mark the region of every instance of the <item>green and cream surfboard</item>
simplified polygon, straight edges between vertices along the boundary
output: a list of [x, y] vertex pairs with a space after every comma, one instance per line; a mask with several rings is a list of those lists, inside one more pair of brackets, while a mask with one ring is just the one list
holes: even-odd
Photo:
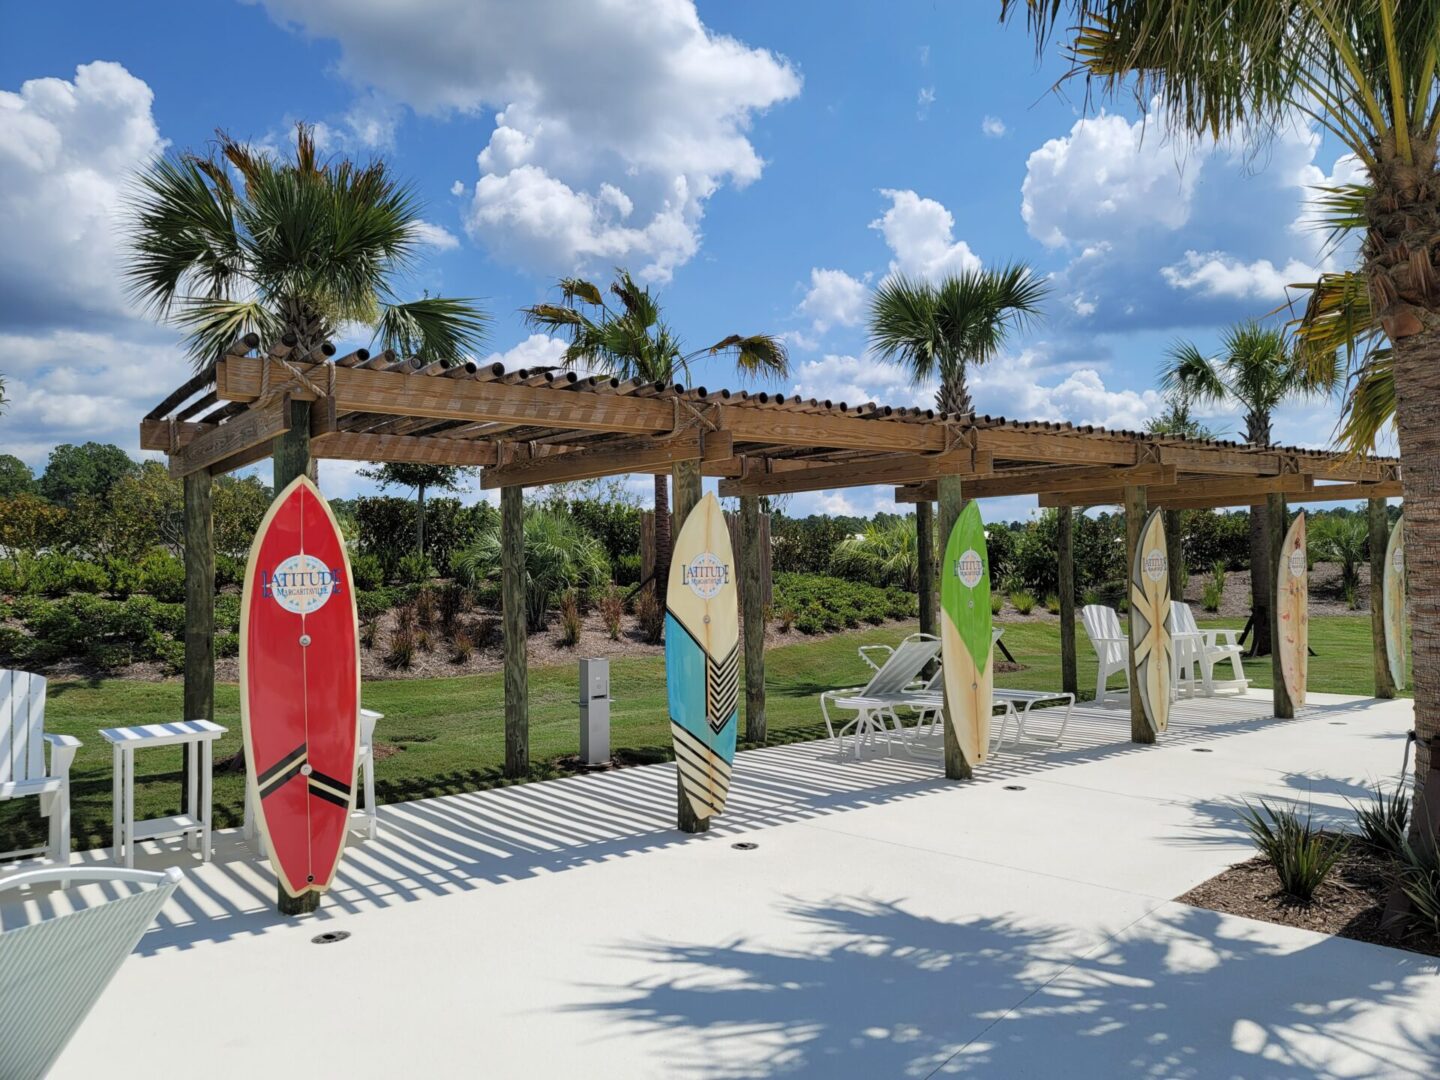
[[1284, 685], [1293, 706], [1298, 707], [1305, 704], [1308, 672], [1308, 572], [1306, 522], [1305, 514], [1301, 511], [1287, 531], [1279, 558], [1275, 600], [1279, 641], [1273, 646], [1279, 649]]
[[737, 740], [738, 712], [739, 629], [733, 553], [724, 516], [716, 497], [708, 492], [688, 515], [674, 543], [667, 593], [665, 639], [667, 692], [672, 736], [681, 786], [696, 817], [702, 819], [724, 812]]
[[1131, 646], [1135, 661], [1135, 678], [1147, 720], [1156, 733], [1166, 731], [1171, 699], [1172, 641], [1169, 622], [1170, 600], [1168, 557], [1162, 510], [1151, 512], [1142, 529], [1132, 568], [1130, 603], [1130, 626]]
[[1385, 641], [1388, 661], [1393, 681], [1398, 690], [1406, 686], [1408, 633], [1406, 603], [1405, 558], [1402, 517], [1393, 525], [1387, 546], [1383, 579], [1383, 597]]
[[942, 566], [941, 599], [941, 628], [945, 702], [947, 718], [967, 762], [972, 766], [983, 762], [987, 757], [992, 706], [993, 670], [992, 623], [988, 553], [978, 504], [972, 500], [963, 509], [947, 541]]

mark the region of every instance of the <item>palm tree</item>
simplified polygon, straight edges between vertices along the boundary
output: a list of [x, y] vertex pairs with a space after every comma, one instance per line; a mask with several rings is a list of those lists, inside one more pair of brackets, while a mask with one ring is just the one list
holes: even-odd
[[293, 336], [296, 355], [307, 356], [347, 322], [371, 326], [381, 345], [431, 361], [454, 363], [482, 344], [488, 318], [471, 300], [430, 297], [401, 302], [396, 293], [399, 278], [412, 266], [421, 243], [421, 206], [410, 186], [396, 181], [380, 159], [361, 166], [346, 159], [319, 159], [311, 127], [298, 124], [293, 159], [270, 156], [220, 133], [216, 152], [207, 158], [189, 154], [159, 158], [139, 176], [132, 196], [131, 259], [125, 275], [135, 299], [163, 320], [183, 328], [196, 370], [212, 365], [228, 344], [252, 330], [266, 342]]
[[[1146, 430], [1153, 434], [1200, 440], [1216, 438], [1214, 432], [1193, 417], [1191, 401], [1183, 391], [1167, 392], [1165, 410], [1146, 421]], [[1183, 600], [1188, 571], [1185, 562], [1180, 510], [1168, 509], [1163, 512], [1172, 597]]]
[[[1244, 411], [1246, 441], [1257, 448], [1273, 445], [1271, 427], [1274, 410], [1289, 399], [1329, 393], [1338, 382], [1339, 372], [1333, 363], [1328, 369], [1310, 363], [1291, 349], [1283, 331], [1251, 321], [1231, 326], [1223, 335], [1220, 356], [1207, 358], [1194, 344], [1179, 340], [1170, 347], [1159, 381], [1166, 392], [1182, 395], [1186, 404], [1219, 406], [1236, 405]], [[1270, 592], [1268, 515], [1264, 503], [1250, 507], [1250, 566], [1255, 655], [1267, 655], [1270, 650], [1269, 618]]]
[[984, 364], [997, 353], [1013, 330], [1020, 329], [1039, 314], [1041, 304], [1049, 289], [1024, 263], [1015, 263], [997, 270], [969, 270], [934, 283], [897, 274], [881, 284], [870, 301], [870, 340], [872, 349], [880, 358], [901, 363], [918, 386], [938, 377], [937, 405], [942, 414], [965, 415], [974, 411], [966, 382], [967, 366]]
[[842, 576], [858, 577], [878, 586], [892, 585], [913, 593], [917, 588], [919, 566], [917, 530], [907, 518], [885, 515], [868, 522], [861, 531], [842, 540], [831, 555], [831, 569]]
[[1092, 78], [1108, 96], [1130, 88], [1141, 101], [1157, 96], [1170, 125], [1182, 133], [1224, 135], [1278, 130], [1297, 113], [1307, 116], [1348, 149], [1364, 167], [1369, 190], [1359, 211], [1365, 228], [1360, 275], [1390, 349], [1396, 421], [1409, 532], [1410, 606], [1416, 631], [1414, 641], [1417, 794], [1430, 768], [1430, 740], [1440, 734], [1440, 555], [1440, 369], [1440, 96], [1440, 4], [1386, 0], [1026, 0], [1001, 0], [1002, 19], [1023, 8], [1040, 51], [1057, 30], [1069, 40], [1074, 73]]
[[[570, 341], [562, 357], [565, 366], [605, 372], [623, 379], [639, 378], [648, 382], [671, 383], [687, 375], [691, 364], [703, 357], [723, 355], [731, 358], [742, 372], [783, 376], [788, 373], [788, 353], [783, 341], [769, 335], [731, 335], [706, 348], [686, 353], [681, 340], [662, 318], [659, 303], [648, 287], [641, 287], [625, 269], [617, 268], [608, 292], [615, 300], [611, 304], [596, 284], [576, 278], [562, 279], [558, 284], [562, 297], [561, 304], [539, 304], [523, 309], [527, 325], [549, 332], [565, 334]], [[656, 595], [663, 605], [669, 573], [672, 547], [667, 477], [661, 472], [654, 476], [655, 557], [654, 586]]]

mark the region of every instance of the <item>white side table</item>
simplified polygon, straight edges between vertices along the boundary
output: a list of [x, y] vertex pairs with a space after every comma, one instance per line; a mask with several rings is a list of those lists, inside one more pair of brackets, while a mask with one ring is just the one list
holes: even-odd
[[[198, 842], [203, 862], [211, 860], [212, 790], [212, 743], [228, 730], [208, 720], [188, 720], [171, 723], [101, 729], [99, 733], [113, 747], [113, 837], [114, 861], [129, 867], [134, 867], [134, 846], [138, 841], [183, 835], [190, 849]], [[140, 748], [184, 745], [189, 765], [184, 814], [136, 822], [134, 818], [134, 751]]]

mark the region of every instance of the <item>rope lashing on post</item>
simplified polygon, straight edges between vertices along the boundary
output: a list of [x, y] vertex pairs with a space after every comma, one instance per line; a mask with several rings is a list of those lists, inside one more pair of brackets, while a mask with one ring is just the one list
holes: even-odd
[[[327, 360], [322, 360], [303, 371], [297, 366], [282, 358], [266, 357], [261, 364], [261, 380], [256, 407], [263, 407], [282, 394], [298, 385], [308, 390], [318, 398], [334, 396], [336, 380], [336, 366]], [[290, 377], [272, 385], [271, 364], [278, 364], [287, 371]], [[315, 373], [316, 368], [325, 368], [327, 374], [325, 387], [318, 386], [309, 376]]]

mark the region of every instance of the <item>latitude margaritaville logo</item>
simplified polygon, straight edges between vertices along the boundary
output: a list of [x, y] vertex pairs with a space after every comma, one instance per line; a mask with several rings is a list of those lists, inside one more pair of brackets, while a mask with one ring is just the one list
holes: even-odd
[[982, 557], [974, 548], [965, 550], [956, 561], [954, 570], [957, 577], [965, 587], [972, 589], [979, 583], [984, 571], [984, 563]]
[[262, 571], [262, 595], [273, 598], [284, 610], [303, 615], [312, 613], [322, 607], [333, 594], [343, 591], [343, 580], [339, 570], [329, 567], [318, 557], [307, 554], [297, 554], [284, 560], [272, 571]]
[[689, 564], [682, 567], [682, 581], [701, 599], [708, 600], [716, 596], [724, 585], [730, 581], [730, 567], [711, 552], [701, 552]]
[[1142, 565], [1146, 577], [1153, 582], [1158, 583], [1168, 574], [1168, 559], [1165, 551], [1153, 550], [1146, 554]]
[[1305, 552], [1300, 550], [1295, 550], [1289, 557], [1288, 562], [1291, 575], [1297, 577], [1301, 576], [1307, 570], [1307, 560]]

